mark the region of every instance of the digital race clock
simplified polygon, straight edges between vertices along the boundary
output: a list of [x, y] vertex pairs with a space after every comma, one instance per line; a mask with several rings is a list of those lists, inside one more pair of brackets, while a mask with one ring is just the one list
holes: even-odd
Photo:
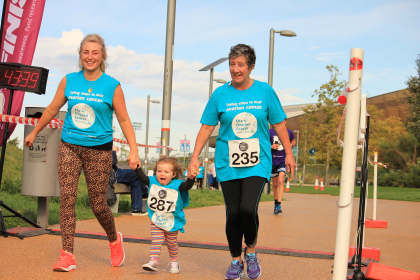
[[46, 87], [48, 75], [49, 70], [41, 67], [30, 66], [22, 64], [14, 63], [0, 63], [0, 88], [5, 88], [9, 89], [18, 90], [40, 94], [45, 94]]

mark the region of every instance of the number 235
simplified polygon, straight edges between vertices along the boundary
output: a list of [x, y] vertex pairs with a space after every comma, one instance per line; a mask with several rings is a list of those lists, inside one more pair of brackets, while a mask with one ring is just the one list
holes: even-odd
[[245, 164], [245, 165], [250, 163], [254, 164], [258, 162], [259, 159], [257, 154], [259, 154], [256, 152], [251, 152], [250, 155], [247, 153], [237, 154], [239, 153], [233, 153], [232, 156], [233, 160], [232, 165], [238, 165]]

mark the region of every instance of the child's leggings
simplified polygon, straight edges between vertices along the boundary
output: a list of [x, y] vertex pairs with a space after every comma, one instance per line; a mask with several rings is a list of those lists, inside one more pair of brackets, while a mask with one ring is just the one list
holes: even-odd
[[169, 252], [171, 261], [176, 261], [178, 258], [178, 248], [177, 239], [178, 231], [174, 232], [169, 232], [157, 227], [152, 221], [151, 224], [151, 232], [152, 240], [150, 254], [150, 258], [156, 259], [158, 262], [164, 238]]

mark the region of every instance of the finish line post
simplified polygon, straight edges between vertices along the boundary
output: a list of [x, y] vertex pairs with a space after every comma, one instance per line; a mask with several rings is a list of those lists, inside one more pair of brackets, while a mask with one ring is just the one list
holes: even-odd
[[349, 251], [352, 210], [354, 193], [358, 138], [360, 114], [360, 103], [364, 53], [363, 49], [353, 48], [350, 55], [350, 65], [348, 85], [347, 108], [346, 112], [344, 140], [340, 192], [338, 202], [339, 209], [338, 213], [337, 232], [334, 259], [333, 280], [342, 280], [347, 278], [348, 260], [348, 255]]

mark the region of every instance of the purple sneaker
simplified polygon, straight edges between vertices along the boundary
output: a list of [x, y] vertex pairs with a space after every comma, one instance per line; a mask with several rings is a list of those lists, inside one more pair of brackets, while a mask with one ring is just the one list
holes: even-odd
[[247, 254], [246, 251], [247, 248], [245, 248], [244, 254], [245, 260], [247, 264], [247, 275], [249, 279], [256, 279], [261, 276], [262, 270], [259, 264], [259, 262], [257, 258], [257, 254], [255, 253]]
[[244, 264], [237, 260], [236, 260], [234, 261], [233, 261], [227, 270], [225, 275], [225, 279], [234, 280], [238, 280], [242, 278], [244, 273]]

